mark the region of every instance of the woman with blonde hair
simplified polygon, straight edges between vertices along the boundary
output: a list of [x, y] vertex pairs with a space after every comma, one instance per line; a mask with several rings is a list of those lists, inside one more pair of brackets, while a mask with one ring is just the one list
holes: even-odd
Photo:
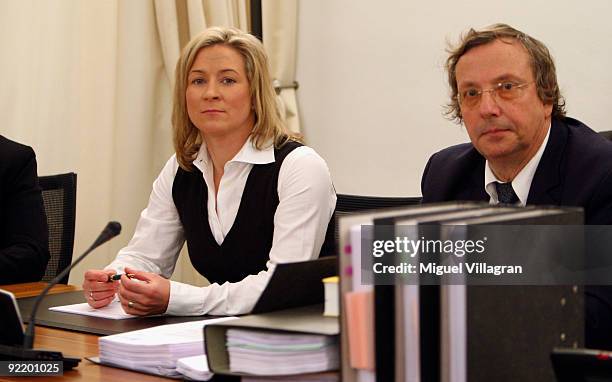
[[[176, 66], [172, 121], [175, 153], [169, 160], [154, 183], [148, 206], [142, 213], [132, 240], [104, 270], [88, 270], [82, 287], [90, 305], [97, 308], [110, 304], [117, 292], [125, 312], [138, 315], [167, 313], [176, 315], [227, 314], [242, 314], [250, 312], [266, 284], [275, 264], [313, 259], [319, 255], [335, 205], [336, 198], [326, 163], [314, 150], [301, 144], [299, 137], [289, 132], [282, 122], [271, 83], [267, 58], [261, 42], [251, 35], [232, 28], [209, 28], [193, 39], [183, 50]], [[174, 269], [181, 248], [186, 240], [193, 266], [211, 282], [209, 286], [199, 287], [168, 280]], [[131, 275], [121, 277], [121, 282], [108, 282], [117, 271]]]

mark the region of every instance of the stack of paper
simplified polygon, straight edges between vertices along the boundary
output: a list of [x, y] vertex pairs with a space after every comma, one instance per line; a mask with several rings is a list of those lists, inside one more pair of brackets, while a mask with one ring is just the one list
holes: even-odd
[[337, 336], [270, 332], [238, 329], [227, 329], [227, 351], [229, 355], [230, 367], [231, 372], [240, 372], [255, 375], [290, 375], [335, 370], [339, 367], [339, 353]]
[[275, 381], [284, 382], [338, 382], [340, 378], [339, 377], [339, 372], [323, 372], [325, 373], [307, 374], [298, 375], [287, 377], [289, 376], [273, 377], [250, 377], [246, 376], [241, 378], [241, 382], [271, 382]]
[[155, 327], [107, 336], [99, 339], [99, 350], [101, 363], [154, 374], [171, 377], [177, 377], [181, 374], [177, 369], [177, 359], [204, 354], [203, 333], [203, 326], [233, 319], [237, 317], [224, 317], [221, 318], [167, 325], [162, 325]]

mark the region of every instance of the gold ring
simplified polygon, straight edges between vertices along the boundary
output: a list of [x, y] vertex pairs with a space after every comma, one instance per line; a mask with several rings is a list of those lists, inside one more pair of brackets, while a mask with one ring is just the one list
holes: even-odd
[[132, 301], [128, 301], [128, 306], [129, 308], [133, 308], [134, 306], [134, 302]]

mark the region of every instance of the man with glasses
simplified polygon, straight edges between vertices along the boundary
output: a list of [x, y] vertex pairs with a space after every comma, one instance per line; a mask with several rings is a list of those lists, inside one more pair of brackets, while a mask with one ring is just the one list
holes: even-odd
[[[584, 207], [586, 224], [612, 224], [612, 144], [579, 121], [565, 116], [565, 103], [558, 86], [554, 62], [546, 46], [539, 41], [505, 24], [496, 24], [479, 31], [471, 29], [456, 48], [450, 50], [446, 65], [452, 98], [447, 106], [447, 116], [464, 125], [472, 142], [447, 148], [433, 155], [425, 168], [421, 184], [424, 203], [454, 200], [488, 201], [493, 204], [544, 205], [579, 206]], [[587, 347], [612, 349], [612, 293], [604, 288], [588, 288], [587, 293], [587, 319], [586, 342]]]

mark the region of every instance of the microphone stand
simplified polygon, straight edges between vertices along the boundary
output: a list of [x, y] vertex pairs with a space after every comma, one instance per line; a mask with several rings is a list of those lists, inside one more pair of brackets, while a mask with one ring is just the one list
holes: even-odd
[[[18, 347], [12, 346], [0, 345], [0, 359], [20, 360], [57, 361], [61, 361], [65, 360], [61, 352], [41, 350], [33, 350], [33, 346], [35, 334], [34, 332], [36, 313], [41, 302], [53, 286], [57, 284], [79, 263], [90, 253], [99, 246], [119, 234], [121, 230], [121, 225], [117, 222], [109, 222], [105, 228], [92, 245], [80, 256], [53, 279], [38, 296], [31, 311], [30, 318], [26, 332], [24, 336], [23, 347]], [[66, 359], [66, 360], [78, 361], [73, 366], [79, 363], [80, 359]]]

